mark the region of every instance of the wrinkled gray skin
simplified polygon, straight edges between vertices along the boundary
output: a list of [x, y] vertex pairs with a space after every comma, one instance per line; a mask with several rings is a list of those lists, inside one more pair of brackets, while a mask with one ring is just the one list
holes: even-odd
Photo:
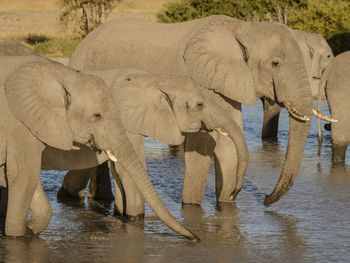
[[[350, 106], [349, 102], [350, 98], [350, 52], [344, 52], [336, 57], [327, 67], [321, 78], [318, 95], [318, 109], [320, 109], [323, 93], [325, 93], [329, 108], [332, 118], [339, 121], [331, 124], [332, 140], [332, 159], [334, 163], [340, 164], [344, 164], [347, 147], [350, 142], [350, 121], [349, 117], [350, 111]], [[320, 127], [319, 130], [319, 140], [322, 141], [322, 135]]]
[[[79, 70], [99, 70], [120, 67], [136, 67], [151, 73], [171, 74], [190, 77], [204, 88], [211, 90], [213, 99], [224, 99], [226, 111], [236, 122], [241, 123], [241, 103], [251, 105], [255, 104], [257, 98], [266, 97], [279, 103], [289, 102], [302, 114], [310, 117], [312, 113], [312, 102], [311, 89], [302, 52], [291, 30], [283, 25], [272, 23], [258, 23], [241, 21], [225, 16], [212, 16], [184, 23], [170, 24], [154, 23], [136, 19], [129, 19], [112, 21], [99, 27], [87, 36], [78, 46], [72, 56], [69, 65]], [[182, 198], [183, 203], [200, 204], [202, 200], [212, 155], [214, 155], [216, 179], [216, 192], [218, 202], [232, 202], [243, 185], [235, 183], [236, 162], [233, 163], [235, 147], [231, 140], [220, 135], [215, 138], [215, 151], [207, 144], [211, 140], [200, 134], [187, 134], [185, 142], [185, 157], [186, 167]], [[265, 198], [265, 204], [270, 204], [278, 200], [287, 193], [293, 183], [298, 171], [310, 124], [290, 117], [290, 136], [284, 166], [279, 181], [272, 193]], [[215, 96], [216, 92], [223, 97]]]
[[[43, 190], [40, 181], [40, 169], [81, 169], [95, 166], [108, 159], [104, 152], [109, 152], [109, 158], [118, 158], [119, 163], [132, 179], [150, 206], [160, 218], [170, 227], [177, 232], [191, 239], [196, 238], [193, 234], [175, 220], [169, 213], [159, 199], [157, 194], [126, 134], [114, 105], [111, 92], [102, 79], [77, 71], [62, 65], [37, 56], [13, 57], [1, 57], [0, 64], [1, 83], [0, 96], [0, 184], [8, 187], [8, 202], [5, 225], [5, 234], [9, 236], [23, 236], [27, 227], [35, 233], [39, 233], [46, 228], [49, 223], [51, 215], [51, 207]], [[26, 222], [29, 208], [31, 212], [30, 222]]]
[[[216, 128], [226, 131], [236, 147], [238, 159], [236, 183], [241, 185], [248, 163], [248, 153], [242, 129], [242, 125], [231, 119], [225, 112], [214, 100], [210, 91], [203, 89], [193, 82], [190, 78], [166, 75], [149, 74], [143, 71], [132, 69], [118, 69], [91, 73], [103, 77], [106, 83], [110, 83], [114, 101], [124, 126], [128, 132], [129, 137], [145, 167], [144, 146], [144, 136], [152, 137], [161, 142], [173, 145], [181, 145], [185, 139], [183, 134], [197, 132], [201, 129], [205, 131], [211, 131]], [[129, 216], [138, 216], [144, 214], [144, 199], [128, 175], [116, 164], [120, 181], [116, 183], [117, 189], [115, 199], [117, 213]], [[86, 185], [91, 175], [96, 174], [96, 168], [77, 171], [70, 171], [65, 177], [60, 193], [67, 193], [72, 196], [83, 197]], [[90, 183], [88, 196], [101, 197], [95, 196]], [[107, 169], [106, 182], [110, 181]], [[95, 186], [101, 183], [95, 183], [93, 178], [92, 182]], [[94, 177], [101, 179], [101, 175]]]
[[[322, 73], [334, 57], [333, 53], [327, 42], [324, 37], [318, 34], [314, 33], [310, 33], [299, 30], [293, 30], [293, 32], [301, 49], [303, 53], [305, 63], [307, 72], [311, 85], [311, 89], [313, 98], [317, 98], [318, 92], [318, 88], [320, 81]], [[281, 106], [275, 103], [271, 103], [268, 99], [263, 98], [262, 100], [264, 108], [264, 118], [262, 128], [262, 139], [277, 139], [279, 117]]]

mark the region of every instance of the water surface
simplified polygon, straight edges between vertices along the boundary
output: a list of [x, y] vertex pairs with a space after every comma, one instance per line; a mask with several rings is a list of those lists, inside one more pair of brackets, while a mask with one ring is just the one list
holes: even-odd
[[[184, 170], [184, 161], [182, 157], [175, 157], [166, 145], [147, 139], [146, 144], [147, 168], [153, 182], [163, 201], [174, 216], [201, 238], [201, 242], [195, 243], [189, 241], [170, 230], [154, 217], [152, 212], [147, 206], [145, 222], [136, 221], [129, 222], [113, 216], [113, 203], [100, 203], [90, 199], [59, 202], [55, 196], [63, 180], [63, 172], [53, 171], [43, 171], [41, 179], [53, 208], [53, 215], [49, 227], [38, 236], [29, 235], [23, 238], [9, 238], [3, 236], [3, 224], [0, 230], [0, 261], [5, 262], [179, 262], [348, 262], [350, 257], [350, 206], [350, 167], [336, 168], [331, 165], [331, 134], [326, 132], [321, 155], [318, 157], [317, 122], [313, 119], [299, 174], [291, 190], [283, 199], [269, 207], [265, 207], [262, 203], [264, 195], [270, 193], [278, 179], [283, 162], [288, 138], [288, 116], [286, 111], [282, 111], [278, 143], [261, 141], [262, 106], [259, 101], [256, 106], [243, 108], [244, 131], [250, 154], [250, 161], [243, 188], [235, 204], [217, 206], [215, 201], [214, 178], [214, 169], [210, 170], [205, 196], [201, 206], [181, 206], [181, 192]], [[325, 103], [322, 111], [327, 112]]]

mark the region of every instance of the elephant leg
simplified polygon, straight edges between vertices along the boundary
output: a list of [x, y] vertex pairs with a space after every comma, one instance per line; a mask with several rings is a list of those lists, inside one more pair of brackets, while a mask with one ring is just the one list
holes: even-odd
[[60, 198], [73, 198], [71, 197], [80, 198], [84, 198], [85, 196], [85, 189], [87, 185], [90, 178], [91, 177], [96, 174], [97, 167], [93, 167], [93, 168], [78, 170], [74, 170], [70, 171], [65, 175], [62, 187], [60, 189], [58, 192], [57, 197]]
[[[111, 169], [113, 173], [117, 172], [118, 183], [114, 179], [115, 191], [115, 215], [121, 215], [131, 217], [143, 217], [145, 209], [144, 204], [144, 199], [142, 195], [138, 189], [136, 185], [130, 177], [121, 166], [117, 163], [114, 164], [116, 170], [114, 171]], [[136, 134], [128, 133], [128, 137], [132, 144], [134, 148], [144, 167], [146, 167], [145, 157], [144, 150], [144, 137], [140, 135]]]
[[33, 197], [35, 189], [40, 182], [41, 157], [44, 146], [29, 134], [28, 130], [24, 132], [18, 131], [13, 133], [11, 138], [9, 139], [7, 147], [7, 154], [6, 173], [8, 181], [8, 204], [5, 225], [5, 234], [9, 236], [24, 236], [26, 229], [26, 222], [28, 213]]
[[279, 116], [281, 108], [282, 107], [277, 104], [271, 105], [269, 101], [266, 98], [262, 99], [264, 110], [264, 117], [262, 129], [262, 138], [265, 139], [277, 139]]
[[8, 199], [8, 192], [7, 188], [0, 186], [0, 217], [6, 215]]
[[348, 144], [344, 145], [334, 144], [333, 142], [332, 151], [332, 159], [333, 163], [335, 163], [340, 164], [345, 163], [345, 157]]
[[94, 171], [91, 178], [90, 177], [90, 182], [88, 191], [87, 196], [90, 197], [102, 199], [108, 199], [113, 200], [114, 198], [112, 191], [111, 179], [109, 173], [108, 162], [104, 162], [104, 163], [99, 165]]
[[206, 183], [214, 150], [215, 146], [215, 142], [209, 134], [200, 132], [198, 133], [194, 133], [186, 134], [185, 142], [185, 173], [182, 194], [182, 204], [201, 204], [205, 193]]
[[[214, 153], [215, 175], [215, 181], [217, 202], [220, 203], [232, 202], [230, 196], [236, 188], [237, 182], [236, 176], [237, 164], [237, 159], [236, 148], [234, 144], [231, 139], [226, 136], [218, 135], [216, 138], [216, 145]], [[243, 181], [239, 183], [242, 185]]]
[[27, 227], [32, 230], [33, 233], [37, 234], [43, 231], [49, 224], [52, 214], [52, 209], [49, 201], [46, 195], [42, 186], [41, 182], [39, 181], [35, 190], [33, 198], [30, 206], [31, 216], [29, 222], [27, 223]]

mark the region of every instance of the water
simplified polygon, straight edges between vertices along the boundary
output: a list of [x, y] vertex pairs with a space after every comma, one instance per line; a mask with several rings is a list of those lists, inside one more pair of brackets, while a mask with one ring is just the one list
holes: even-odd
[[[331, 134], [326, 132], [321, 157], [317, 156], [317, 122], [313, 120], [299, 174], [291, 190], [283, 199], [269, 207], [262, 206], [261, 199], [265, 194], [270, 193], [277, 181], [280, 173], [288, 138], [288, 114], [284, 110], [281, 117], [278, 143], [261, 142], [262, 105], [259, 101], [255, 107], [244, 107], [244, 129], [250, 155], [250, 161], [243, 189], [234, 205], [217, 206], [215, 200], [213, 168], [210, 172], [205, 196], [202, 205], [181, 207], [181, 191], [184, 169], [183, 158], [173, 156], [166, 145], [147, 139], [146, 144], [147, 168], [153, 182], [162, 199], [173, 215], [201, 238], [201, 242], [195, 243], [189, 241], [170, 230], [155, 217], [147, 206], [145, 222], [134, 221], [128, 222], [113, 216], [113, 203], [102, 203], [87, 199], [82, 201], [72, 200], [60, 202], [55, 197], [62, 182], [64, 173], [55, 171], [42, 171], [42, 182], [53, 208], [53, 215], [49, 227], [38, 236], [30, 235], [23, 238], [13, 238], [3, 237], [3, 224], [0, 236], [0, 261], [7, 262], [166, 262], [348, 262], [350, 257], [350, 208], [348, 204], [350, 199], [350, 167], [333, 168], [331, 162]], [[324, 103], [322, 112], [328, 112]]]

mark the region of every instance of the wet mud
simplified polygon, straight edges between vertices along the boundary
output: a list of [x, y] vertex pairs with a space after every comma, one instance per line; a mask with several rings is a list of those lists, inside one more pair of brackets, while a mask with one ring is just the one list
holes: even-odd
[[[53, 215], [49, 227], [38, 236], [28, 234], [22, 238], [10, 238], [3, 235], [3, 219], [0, 225], [0, 262], [184, 262], [348, 262], [350, 255], [350, 166], [340, 167], [332, 167], [331, 158], [331, 136], [329, 132], [325, 133], [321, 156], [318, 156], [317, 121], [313, 119], [299, 174], [291, 190], [282, 200], [268, 207], [263, 206], [264, 195], [270, 193], [278, 179], [283, 163], [288, 137], [288, 116], [286, 111], [282, 111], [278, 142], [265, 142], [261, 141], [262, 106], [259, 101], [256, 106], [243, 108], [244, 130], [249, 150], [250, 160], [243, 188], [235, 203], [218, 206], [215, 199], [214, 172], [212, 167], [209, 175], [205, 197], [201, 206], [181, 206], [181, 193], [184, 169], [184, 161], [181, 152], [150, 139], [146, 140], [147, 169], [154, 185], [163, 201], [174, 216], [200, 237], [201, 242], [196, 243], [186, 240], [162, 224], [147, 206], [145, 221], [129, 221], [113, 216], [113, 202], [102, 203], [92, 199], [78, 200], [57, 200], [56, 194], [63, 180], [64, 172], [52, 171], [42, 171], [41, 180], [53, 208]], [[322, 112], [327, 112], [327, 107], [324, 103]], [[349, 156], [345, 162], [350, 164]]]

